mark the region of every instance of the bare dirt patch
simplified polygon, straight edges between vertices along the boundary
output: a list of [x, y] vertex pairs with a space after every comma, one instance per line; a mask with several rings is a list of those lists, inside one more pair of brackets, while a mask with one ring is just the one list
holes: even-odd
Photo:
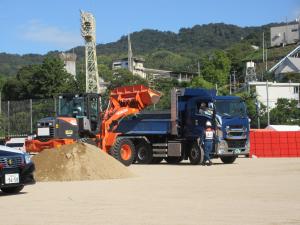
[[118, 161], [104, 152], [95, 146], [83, 143], [75, 143], [77, 144], [65, 145], [57, 149], [47, 149], [32, 158], [36, 167], [35, 177], [37, 181], [66, 181], [89, 180], [116, 179], [134, 177], [133, 173], [126, 167]]

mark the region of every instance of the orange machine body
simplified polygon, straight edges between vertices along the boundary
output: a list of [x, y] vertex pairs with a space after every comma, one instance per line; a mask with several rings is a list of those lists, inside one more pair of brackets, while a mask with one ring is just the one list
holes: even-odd
[[102, 142], [99, 146], [106, 152], [108, 152], [115, 142], [120, 133], [114, 132], [118, 125], [118, 121], [124, 117], [138, 113], [146, 107], [150, 105], [155, 104], [160, 100], [161, 94], [142, 85], [136, 85], [132, 86], [126, 86], [117, 88], [111, 91], [109, 102], [108, 106], [104, 114], [101, 126], [101, 138]]
[[26, 140], [25, 142], [25, 146], [26, 152], [35, 153], [41, 152], [42, 150], [52, 148], [58, 148], [62, 146], [63, 145], [75, 143], [76, 140], [72, 139], [51, 139], [51, 140], [44, 142], [37, 140]]

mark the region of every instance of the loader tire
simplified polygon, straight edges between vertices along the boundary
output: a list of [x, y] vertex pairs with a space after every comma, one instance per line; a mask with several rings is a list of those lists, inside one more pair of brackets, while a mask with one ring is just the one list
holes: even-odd
[[221, 159], [221, 161], [225, 164], [231, 164], [236, 160], [237, 156], [223, 156], [219, 158]]
[[203, 162], [204, 158], [204, 152], [202, 148], [202, 147], [197, 144], [194, 144], [190, 150], [189, 154], [189, 158], [190, 162], [192, 165], [196, 165]]
[[133, 143], [130, 139], [124, 138], [118, 138], [115, 143], [112, 147], [110, 153], [114, 158], [118, 160], [123, 164], [126, 166], [128, 166], [132, 164], [134, 160], [135, 156], [135, 148]]
[[150, 164], [153, 158], [153, 153], [152, 149], [150, 145], [144, 141], [142, 142], [136, 146], [136, 159], [139, 164]]
[[182, 157], [168, 157], [166, 158], [165, 159], [168, 164], [178, 164], [182, 161]]

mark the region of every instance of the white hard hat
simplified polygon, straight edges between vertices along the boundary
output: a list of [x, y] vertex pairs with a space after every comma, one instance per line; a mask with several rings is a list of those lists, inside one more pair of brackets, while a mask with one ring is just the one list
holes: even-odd
[[212, 125], [210, 121], [207, 121], [206, 124], [207, 127], [211, 127]]

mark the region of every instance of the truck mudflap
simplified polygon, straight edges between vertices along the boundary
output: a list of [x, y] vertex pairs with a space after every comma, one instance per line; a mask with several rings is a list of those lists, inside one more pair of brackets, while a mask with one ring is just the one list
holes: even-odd
[[226, 140], [220, 140], [217, 145], [215, 154], [218, 156], [230, 156], [234, 155], [238, 156], [241, 155], [241, 156], [245, 155], [245, 156], [249, 155], [250, 145], [249, 147], [249, 143], [246, 139], [245, 142], [246, 143], [242, 146], [230, 146]]
[[43, 142], [36, 139], [34, 140], [26, 140], [25, 142], [25, 146], [26, 152], [31, 153], [38, 153], [45, 149], [56, 148], [58, 148], [63, 145], [70, 144], [74, 143], [76, 141], [73, 139], [52, 139], [48, 141], [44, 142]]

